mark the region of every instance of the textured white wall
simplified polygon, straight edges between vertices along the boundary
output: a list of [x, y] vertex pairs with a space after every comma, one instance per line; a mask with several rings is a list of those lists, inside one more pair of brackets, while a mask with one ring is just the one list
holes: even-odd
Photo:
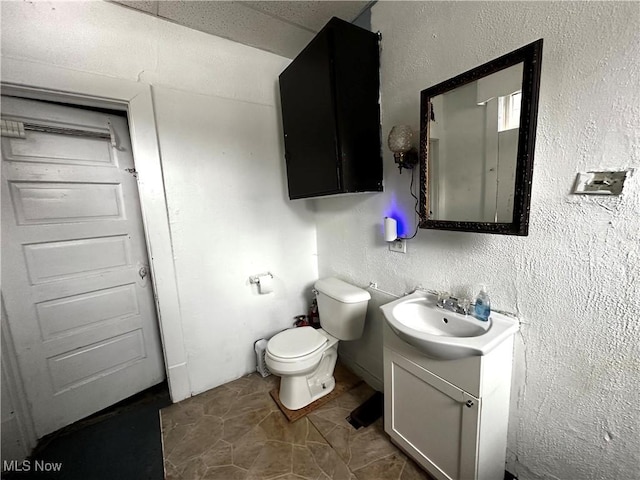
[[[516, 237], [422, 230], [409, 244], [406, 256], [389, 252], [381, 237], [381, 220], [395, 202], [411, 220], [412, 202], [408, 194], [409, 174], [398, 175], [389, 152], [385, 149], [385, 190], [383, 194], [316, 201], [320, 276], [336, 274], [361, 286], [377, 280], [380, 287], [400, 294], [418, 284], [473, 296], [478, 283], [487, 283], [496, 308], [518, 312], [524, 324], [517, 342], [508, 449], [508, 469], [522, 479], [604, 479], [637, 478], [640, 461], [640, 413], [637, 401], [640, 378], [640, 173], [628, 180], [622, 197], [591, 198], [569, 194], [577, 172], [591, 169], [640, 167], [640, 91], [638, 22], [640, 18], [639, 3], [461, 2], [379, 2], [372, 8], [372, 29], [382, 31], [381, 76], [384, 138], [394, 124], [409, 122], [419, 127], [419, 91], [542, 37], [544, 41], [540, 103], [529, 237]], [[381, 318], [376, 307], [390, 298], [374, 293], [363, 341], [343, 344], [341, 353], [375, 379], [382, 379]]]
[[[307, 202], [287, 201], [277, 97], [277, 77], [290, 60], [161, 20], [144, 14], [104, 2], [5, 2], [2, 6], [2, 57], [13, 57], [123, 79], [140, 81], [152, 85], [171, 231], [191, 390], [196, 394], [256, 369], [252, 342], [290, 326], [294, 315], [306, 312], [310, 285], [317, 277], [315, 222]], [[269, 270], [276, 276], [275, 293], [261, 297], [249, 283], [248, 276]]]
[[[478, 282], [489, 284], [495, 307], [518, 312], [524, 321], [518, 347], [509, 436], [509, 469], [522, 479], [635, 478], [640, 458], [639, 410], [636, 404], [640, 374], [639, 356], [640, 262], [640, 175], [631, 178], [620, 198], [587, 198], [568, 195], [576, 172], [590, 169], [639, 167], [639, 76], [638, 3], [586, 3], [379, 2], [373, 9], [373, 29], [383, 32], [382, 70], [383, 136], [397, 123], [411, 122], [417, 128], [420, 90], [541, 37], [545, 39], [541, 98], [529, 237], [520, 238], [422, 230], [410, 244], [407, 255], [390, 253], [381, 238], [381, 219], [395, 204], [411, 219], [408, 172], [399, 176], [385, 150], [385, 194], [317, 200], [319, 273], [340, 276], [362, 286], [376, 280], [382, 288], [401, 293], [419, 284], [472, 296]], [[183, 317], [194, 392], [203, 390], [251, 369], [249, 340], [283, 326], [304, 307], [303, 288], [316, 278], [314, 231], [305, 202], [286, 202], [279, 140], [268, 140], [276, 132], [275, 79], [288, 60], [104, 3], [2, 2], [2, 55], [153, 84], [160, 134]], [[389, 299], [374, 292], [363, 341], [344, 343], [342, 351], [374, 383], [382, 378], [381, 317], [376, 307]], [[278, 295], [262, 298], [241, 281], [267, 267], [282, 278]], [[234, 248], [217, 236], [222, 223]], [[235, 127], [222, 138], [216, 129], [223, 124]], [[258, 141], [254, 147], [251, 128], [258, 128]], [[254, 242], [260, 226], [265, 237]], [[238, 116], [226, 121], [236, 105]]]

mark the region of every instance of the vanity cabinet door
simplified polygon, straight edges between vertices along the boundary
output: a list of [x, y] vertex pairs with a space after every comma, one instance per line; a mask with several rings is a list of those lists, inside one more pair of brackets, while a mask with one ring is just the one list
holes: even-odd
[[384, 351], [385, 385], [385, 430], [395, 442], [415, 459], [435, 478], [444, 480], [473, 479], [477, 478], [477, 449], [481, 401], [439, 377], [385, 347]]

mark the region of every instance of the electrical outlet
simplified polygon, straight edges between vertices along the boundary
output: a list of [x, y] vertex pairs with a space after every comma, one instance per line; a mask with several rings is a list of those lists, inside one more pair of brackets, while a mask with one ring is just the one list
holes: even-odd
[[397, 239], [392, 242], [389, 242], [389, 250], [393, 252], [402, 253], [406, 253], [406, 240], [402, 239]]

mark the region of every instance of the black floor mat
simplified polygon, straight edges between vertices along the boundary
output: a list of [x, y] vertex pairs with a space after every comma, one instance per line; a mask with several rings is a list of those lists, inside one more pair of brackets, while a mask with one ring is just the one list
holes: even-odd
[[357, 429], [368, 426], [382, 416], [384, 408], [384, 395], [380, 392], [376, 391], [372, 396], [361, 405], [352, 411], [347, 420], [352, 426]]
[[[41, 439], [38, 443], [27, 463], [19, 464], [23, 471], [3, 472], [2, 478], [8, 480], [42, 479], [73, 480], [79, 479], [86, 480], [160, 480], [164, 478], [159, 415], [159, 410], [171, 404], [167, 386], [163, 383], [119, 403], [86, 419], [75, 423]], [[51, 471], [54, 467], [58, 471]]]

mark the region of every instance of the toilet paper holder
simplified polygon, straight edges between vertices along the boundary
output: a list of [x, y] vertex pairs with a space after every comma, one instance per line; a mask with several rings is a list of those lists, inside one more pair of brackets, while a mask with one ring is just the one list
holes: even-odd
[[267, 273], [263, 273], [249, 277], [249, 280], [250, 284], [255, 284], [259, 285], [260, 283], [260, 278], [265, 276], [269, 276], [272, 280], [274, 278], [273, 274], [269, 272], [265, 272]]

